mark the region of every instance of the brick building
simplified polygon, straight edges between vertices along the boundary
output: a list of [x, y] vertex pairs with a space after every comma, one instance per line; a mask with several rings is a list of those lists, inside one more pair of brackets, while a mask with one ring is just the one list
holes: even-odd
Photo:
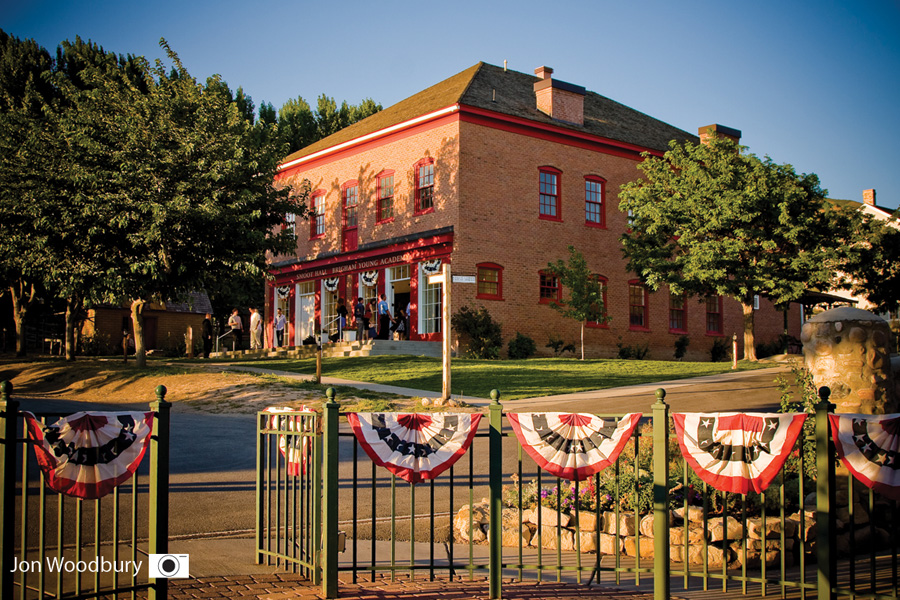
[[[295, 186], [309, 180], [315, 216], [308, 222], [289, 218], [299, 237], [296, 255], [271, 257], [267, 314], [268, 326], [277, 307], [289, 315], [288, 342], [297, 345], [319, 325], [331, 329], [338, 298], [374, 297], [384, 292], [394, 310], [411, 305], [411, 340], [440, 340], [440, 286], [427, 283], [427, 275], [446, 261], [452, 263], [454, 313], [460, 306], [485, 307], [502, 326], [505, 341], [521, 332], [533, 338], [542, 354], [550, 337], [576, 342], [580, 324], [563, 318], [548, 305], [562, 293], [556, 280], [544, 272], [549, 262], [567, 258], [568, 244], [581, 251], [605, 285], [609, 323], [586, 329], [586, 352], [593, 357], [616, 356], [617, 344], [650, 347], [650, 358], [672, 358], [674, 341], [681, 335], [689, 335], [688, 358], [705, 359], [714, 341], [742, 331], [741, 306], [730, 299], [672, 297], [666, 290], [650, 293], [626, 267], [619, 240], [628, 217], [617, 209], [619, 187], [641, 175], [636, 167], [644, 150], [661, 156], [672, 139], [697, 142], [699, 138], [579, 86], [552, 79], [552, 69], [540, 67], [533, 76], [481, 63], [287, 157], [279, 169], [278, 183]], [[756, 320], [757, 341], [771, 341], [783, 331], [783, 315], [762, 298]], [[791, 332], [799, 332], [800, 309], [789, 311]], [[723, 134], [740, 136], [736, 130], [715, 126]]]

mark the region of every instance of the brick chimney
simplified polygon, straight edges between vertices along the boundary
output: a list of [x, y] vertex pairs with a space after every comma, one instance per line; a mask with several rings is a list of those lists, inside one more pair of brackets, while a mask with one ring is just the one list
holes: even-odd
[[584, 125], [584, 99], [586, 91], [583, 87], [552, 79], [553, 69], [545, 66], [535, 69], [535, 74], [539, 79], [533, 86], [537, 103], [537, 108], [554, 119], [578, 125]]
[[740, 143], [741, 131], [736, 129], [717, 124], [713, 124], [698, 128], [698, 133], [702, 144], [708, 143], [710, 137], [718, 136], [722, 136], [730, 139], [736, 143]]
[[871, 206], [876, 206], [876, 189], [868, 189], [863, 191], [863, 200], [864, 204]]

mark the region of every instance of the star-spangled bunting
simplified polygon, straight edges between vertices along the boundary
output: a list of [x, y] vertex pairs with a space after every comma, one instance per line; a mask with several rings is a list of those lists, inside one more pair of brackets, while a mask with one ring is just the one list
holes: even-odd
[[762, 492], [769, 486], [792, 450], [806, 418], [806, 414], [752, 413], [674, 413], [673, 417], [678, 441], [684, 457], [701, 479], [718, 490], [737, 493]]
[[25, 412], [25, 418], [29, 437], [32, 441], [37, 461], [45, 477], [48, 487], [59, 493], [83, 499], [96, 499], [105, 496], [116, 487], [129, 480], [137, 469], [146, 451], [153, 425], [153, 412], [80, 412], [61, 418], [51, 425], [44, 425], [31, 413]]
[[892, 499], [900, 500], [900, 414], [878, 415], [850, 414], [828, 414], [833, 438], [838, 455], [844, 464], [858, 480], [868, 487]]
[[432, 479], [450, 467], [467, 451], [474, 437], [482, 415], [463, 413], [348, 413], [348, 420], [357, 439], [369, 457], [378, 465], [386, 468], [396, 475], [413, 484]]
[[611, 419], [603, 419], [590, 414], [552, 413], [509, 413], [507, 417], [522, 447], [541, 468], [558, 477], [580, 481], [586, 479], [615, 462], [631, 436], [641, 417], [641, 412], [624, 415], [617, 423]]
[[[314, 431], [315, 421], [310, 417], [316, 414], [314, 410], [303, 404], [300, 408], [280, 407], [268, 407], [262, 412], [270, 414], [269, 418], [268, 427], [275, 430], [293, 432], [309, 432]], [[288, 475], [295, 476], [303, 474], [310, 459], [312, 443], [309, 435], [280, 435], [278, 439], [280, 453], [286, 457]]]

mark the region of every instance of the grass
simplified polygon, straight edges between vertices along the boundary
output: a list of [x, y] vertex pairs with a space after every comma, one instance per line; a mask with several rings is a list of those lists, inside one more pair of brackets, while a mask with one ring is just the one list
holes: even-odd
[[[609, 359], [582, 360], [563, 358], [537, 358], [525, 360], [491, 361], [459, 358], [452, 361], [452, 394], [488, 398], [492, 388], [500, 390], [502, 398], [508, 400], [562, 394], [731, 372], [731, 363], [617, 360]], [[323, 361], [323, 376], [425, 390], [437, 394], [441, 392], [442, 372], [440, 359], [410, 356], [372, 356], [328, 358]], [[308, 374], [315, 374], [315, 359], [279, 359], [246, 362], [254, 367]], [[751, 370], [768, 366], [744, 361], [738, 363], [738, 370]]]

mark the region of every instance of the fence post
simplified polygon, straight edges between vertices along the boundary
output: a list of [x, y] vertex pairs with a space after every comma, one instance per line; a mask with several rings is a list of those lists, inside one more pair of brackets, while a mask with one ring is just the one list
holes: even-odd
[[17, 416], [19, 403], [11, 398], [13, 387], [10, 381], [1, 381], [0, 386], [0, 435], [2, 439], [0, 445], [0, 512], [3, 516], [0, 520], [0, 598], [12, 598], [14, 594], [14, 574], [11, 569], [14, 556], [14, 523], [16, 486], [15, 481], [15, 469], [17, 430]]
[[816, 519], [817, 535], [816, 539], [818, 599], [823, 600], [835, 599], [836, 557], [834, 549], [836, 532], [831, 507], [831, 500], [835, 485], [835, 475], [832, 454], [828, 414], [836, 405], [829, 403], [830, 389], [824, 386], [819, 389], [820, 402], [815, 406], [816, 444], [816, 465], [817, 469], [816, 486]]
[[324, 460], [322, 514], [323, 530], [322, 543], [323, 555], [322, 568], [323, 572], [322, 591], [324, 597], [330, 599], [337, 598], [338, 588], [338, 485], [339, 481], [338, 470], [338, 451], [339, 403], [335, 401], [335, 389], [330, 387], [326, 391], [327, 401], [324, 405]]
[[490, 512], [489, 530], [490, 536], [489, 549], [490, 553], [489, 566], [489, 590], [491, 599], [501, 599], [502, 559], [502, 456], [502, 407], [499, 401], [500, 395], [499, 390], [493, 389], [490, 394], [491, 400], [489, 407], [490, 428], [489, 439], [489, 478]]
[[269, 429], [270, 419], [265, 416], [265, 423], [258, 413], [256, 419], [256, 458], [255, 513], [256, 518], [255, 533], [255, 560], [258, 565], [263, 563], [263, 554], [261, 553], [263, 542], [265, 522], [265, 506], [264, 499], [268, 499], [268, 490], [263, 491], [263, 476], [262, 471], [269, 468], [265, 451], [265, 438], [264, 429]]
[[652, 407], [653, 413], [653, 467], [654, 559], [654, 600], [667, 600], [670, 596], [670, 579], [669, 568], [670, 562], [668, 496], [668, 406], [665, 402], [666, 391], [660, 387], [655, 393], [657, 400]]
[[[170, 410], [172, 403], [165, 401], [166, 387], [160, 384], [155, 390], [157, 399], [149, 405], [155, 414], [153, 431], [150, 444], [151, 459], [150, 468], [148, 512], [149, 512], [149, 528], [148, 554], [168, 554], [169, 472]], [[150, 579], [148, 594], [149, 600], [164, 600], [168, 593], [168, 578]]]

